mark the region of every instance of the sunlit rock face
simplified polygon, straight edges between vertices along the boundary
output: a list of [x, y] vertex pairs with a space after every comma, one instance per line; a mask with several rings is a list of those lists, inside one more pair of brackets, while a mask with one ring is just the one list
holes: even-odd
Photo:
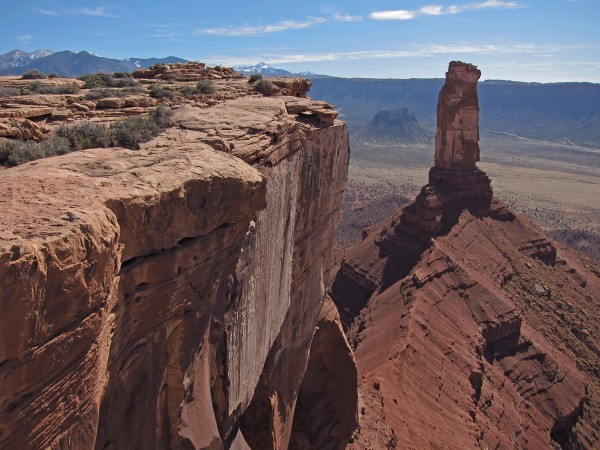
[[479, 144], [479, 109], [477, 93], [477, 82], [480, 77], [481, 73], [474, 65], [457, 61], [449, 63], [449, 68], [446, 74], [446, 82], [439, 95], [437, 110], [437, 128], [435, 142], [435, 167], [442, 168], [473, 168], [480, 157]]
[[[349, 147], [345, 124], [334, 119], [337, 113], [324, 103], [283, 95], [263, 97], [250, 89], [246, 80], [222, 80], [213, 106], [193, 102], [174, 106], [174, 126], [135, 151], [118, 148], [88, 150], [42, 160], [3, 171], [0, 190], [0, 448], [122, 449], [289, 448], [297, 400], [311, 356], [311, 346], [326, 294], [332, 259], [332, 245], [348, 169]], [[319, 386], [319, 363], [324, 353], [343, 361], [351, 376], [345, 378], [344, 391], [356, 392], [355, 361], [334, 318], [328, 318], [329, 335], [336, 337], [331, 348], [317, 335], [315, 355], [303, 393], [329, 398], [337, 394], [335, 381]], [[334, 439], [339, 447], [347, 442], [355, 426], [356, 400], [343, 410], [320, 407], [320, 418], [340, 425]], [[302, 400], [302, 417], [311, 416], [310, 404]], [[259, 423], [262, 429], [244, 427], [247, 423]]]

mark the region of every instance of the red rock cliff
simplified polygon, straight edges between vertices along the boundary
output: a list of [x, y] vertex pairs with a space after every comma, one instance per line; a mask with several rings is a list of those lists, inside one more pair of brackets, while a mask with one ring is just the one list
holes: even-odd
[[[221, 102], [207, 109], [181, 105], [175, 113], [176, 126], [136, 151], [120, 149], [90, 150], [35, 162], [2, 172], [0, 199], [0, 448], [143, 449], [188, 448], [287, 448], [292, 432], [296, 402], [310, 358], [311, 345], [325, 296], [325, 285], [331, 265], [331, 250], [347, 169], [349, 151], [346, 127], [326, 104], [290, 97], [240, 97]], [[338, 359], [354, 368], [352, 356], [339, 326], [327, 332], [337, 340]], [[343, 446], [355, 425], [356, 404], [340, 418], [345, 430], [336, 435]], [[311, 392], [323, 366], [310, 363]], [[315, 418], [332, 410], [309, 411]], [[356, 387], [351, 370], [345, 382]], [[316, 358], [326, 352], [321, 342]], [[245, 80], [238, 82], [240, 92], [247, 84]]]
[[[452, 62], [439, 100], [435, 163], [430, 172], [430, 180], [414, 202], [399, 210], [395, 215], [368, 230], [363, 241], [347, 252], [333, 283], [331, 296], [338, 307], [357, 361], [359, 381], [360, 427], [347, 448], [421, 448], [593, 448], [597, 443], [594, 429], [600, 416], [596, 403], [599, 381], [598, 339], [590, 337], [600, 331], [599, 309], [600, 283], [597, 270], [578, 256], [550, 241], [536, 225], [512, 211], [492, 195], [489, 178], [474, 165], [479, 158], [476, 83], [480, 72], [470, 64]], [[579, 330], [582, 325], [589, 333], [576, 339], [570, 330]]]

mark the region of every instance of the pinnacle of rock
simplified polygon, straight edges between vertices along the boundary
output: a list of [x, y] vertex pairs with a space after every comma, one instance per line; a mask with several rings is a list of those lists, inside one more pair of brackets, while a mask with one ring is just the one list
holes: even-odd
[[449, 65], [445, 84], [440, 92], [437, 110], [437, 128], [435, 142], [435, 167], [442, 168], [474, 168], [480, 156], [479, 143], [479, 108], [477, 94], [477, 82], [480, 77], [481, 73], [474, 65], [453, 60]]

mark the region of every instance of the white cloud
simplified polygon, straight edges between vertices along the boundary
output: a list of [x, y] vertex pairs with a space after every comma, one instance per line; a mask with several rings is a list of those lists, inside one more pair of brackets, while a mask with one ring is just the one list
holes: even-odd
[[372, 12], [370, 15], [371, 18], [375, 20], [408, 20], [413, 19], [417, 15], [416, 11], [402, 10], [391, 10], [389, 11], [384, 11]]
[[415, 10], [401, 10], [375, 11], [370, 14], [370, 18], [376, 20], [408, 20], [413, 19], [419, 16], [435, 16], [461, 13], [466, 10], [473, 10], [489, 8], [517, 8], [521, 6], [518, 3], [510, 1], [494, 0], [486, 0], [488, 1], [467, 4], [462, 6], [456, 5], [445, 7], [441, 5], [427, 5]]
[[495, 8], [515, 8], [520, 7], [518, 3], [510, 1], [494, 0], [487, 0], [487, 1], [476, 3], [472, 3], [464, 6], [467, 9], [474, 9]]
[[22, 43], [25, 43], [33, 39], [34, 37], [34, 36], [26, 34], [18, 36], [17, 36], [16, 40]]
[[52, 10], [40, 8], [30, 8], [30, 10], [39, 14], [50, 16], [61, 16], [66, 14], [71, 15], [79, 15], [101, 17], [115, 17], [114, 15], [108, 12], [108, 6], [101, 6], [95, 8], [81, 7], [73, 9], [67, 10]]
[[107, 12], [107, 6], [102, 6], [100, 7], [94, 8], [82, 7], [74, 9], [69, 11], [70, 14], [79, 15], [93, 16], [104, 17], [112, 17], [112, 15]]
[[443, 14], [442, 7], [443, 6], [437, 5], [431, 5], [429, 6], [423, 6], [423, 7], [419, 9], [419, 13], [426, 15], [439, 15]]
[[282, 21], [274, 24], [253, 26], [229, 26], [197, 29], [193, 31], [194, 34], [199, 35], [235, 36], [245, 36], [262, 35], [272, 33], [280, 32], [292, 29], [302, 29], [309, 28], [315, 25], [325, 23], [326, 19], [319, 17], [308, 17], [305, 21], [301, 22], [290, 20]]
[[332, 16], [332, 17], [335, 21], [342, 22], [354, 22], [361, 21], [363, 20], [361, 16], [353, 16], [349, 14], [336, 12]]
[[34, 12], [45, 15], [51, 16], [55, 16], [59, 15], [59, 12], [41, 8], [30, 8], [31, 11]]
[[173, 40], [178, 37], [182, 35], [182, 33], [173, 30], [173, 29], [166, 27], [160, 27], [162, 28], [157, 28], [148, 36], [161, 39]]
[[246, 65], [254, 64], [258, 61], [266, 61], [270, 64], [280, 64], [310, 62], [352, 60], [377, 59], [420, 58], [446, 54], [455, 57], [462, 54], [502, 55], [525, 54], [531, 55], [543, 52], [554, 52], [569, 51], [576, 47], [557, 45], [538, 45], [522, 43], [508, 43], [494, 44], [459, 44], [449, 45], [431, 44], [420, 46], [415, 46], [400, 50], [391, 50], [387, 49], [346, 52], [310, 53], [296, 54], [279, 54], [265, 53], [241, 57], [218, 55], [208, 57], [209, 61], [229, 66]]

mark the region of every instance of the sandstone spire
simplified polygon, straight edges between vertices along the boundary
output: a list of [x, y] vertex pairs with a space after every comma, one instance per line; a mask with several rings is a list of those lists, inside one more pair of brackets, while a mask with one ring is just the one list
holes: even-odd
[[439, 95], [437, 110], [437, 128], [435, 142], [435, 167], [442, 168], [451, 168], [455, 167], [468, 168], [474, 168], [476, 163], [479, 159], [479, 110], [477, 94], [477, 82], [481, 74], [475, 65], [458, 61], [451, 61], [446, 76], [446, 81]]

